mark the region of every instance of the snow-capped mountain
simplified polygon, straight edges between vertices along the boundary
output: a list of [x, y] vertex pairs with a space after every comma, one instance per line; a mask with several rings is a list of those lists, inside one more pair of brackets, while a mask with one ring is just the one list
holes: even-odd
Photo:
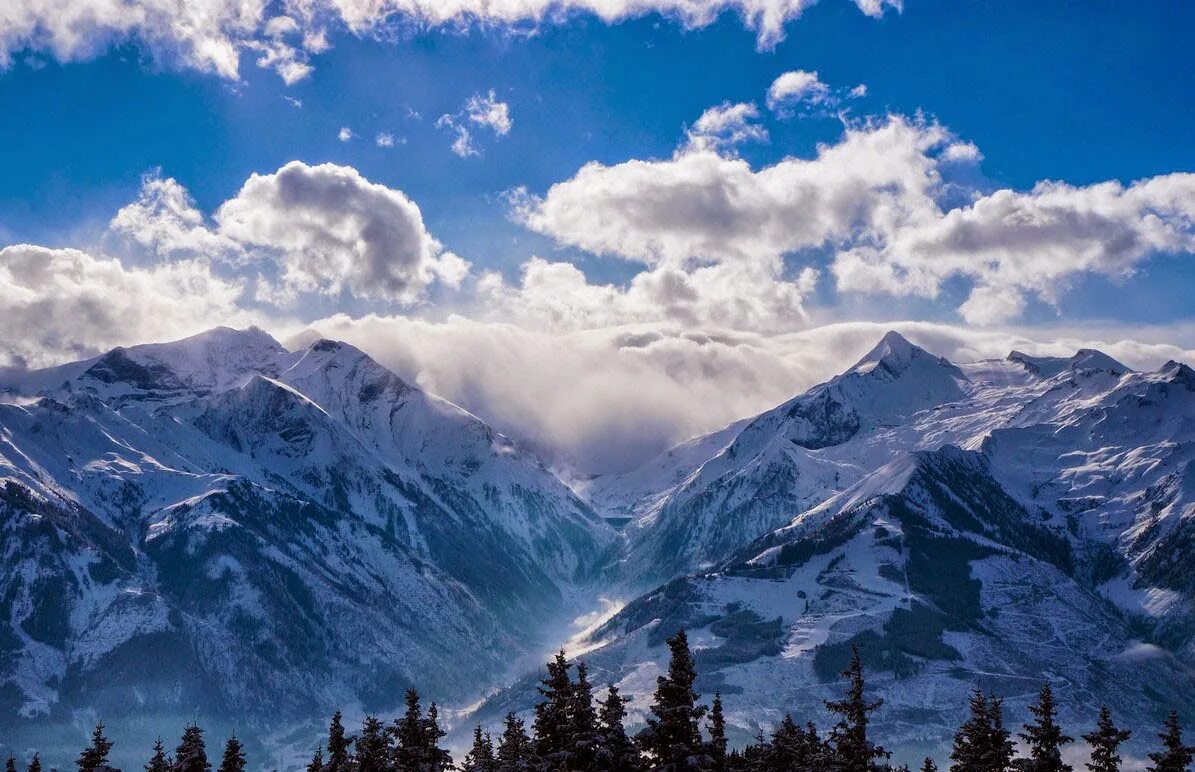
[[[1135, 372], [1096, 350], [1056, 359], [1013, 352], [1004, 360], [952, 364], [892, 333], [844, 373], [764, 413], [679, 445], [631, 472], [592, 479], [578, 496], [529, 452], [464, 410], [413, 387], [350, 345], [317, 338], [291, 352], [259, 330], [216, 330], [184, 341], [127, 348], [49, 370], [0, 376], [0, 569], [0, 711], [21, 726], [79, 725], [94, 717], [157, 715], [168, 732], [194, 717], [228, 714], [271, 731], [338, 706], [390, 710], [410, 682], [462, 708], [526, 669], [601, 597], [633, 598], [618, 614], [572, 645], [585, 650], [594, 682], [619, 682], [635, 715], [646, 708], [665, 657], [664, 638], [683, 624], [696, 644], [702, 691], [722, 690], [731, 722], [743, 738], [788, 711], [817, 721], [850, 645], [857, 645], [888, 703], [878, 722], [884, 741], [903, 751], [940, 749], [976, 682], [1006, 695], [1015, 721], [1044, 677], [1053, 681], [1069, 723], [1086, 721], [1101, 701], [1144, 725], [1171, 704], [1195, 718], [1195, 370], [1173, 361], [1155, 372]], [[494, 695], [475, 714], [485, 722], [534, 703], [533, 675]]]
[[262, 331], [218, 329], [177, 343], [132, 347], [7, 384], [27, 396], [0, 404], [0, 716], [35, 719], [30, 726], [69, 722], [80, 709], [115, 718], [150, 714], [179, 723], [199, 715], [240, 715], [244, 721], [320, 716], [339, 705], [396, 708], [406, 685], [416, 683], [443, 698], [465, 700], [525, 652], [538, 650], [549, 631], [544, 622], [572, 618], [577, 593], [597, 574], [613, 534], [603, 520], [537, 460], [468, 412], [411, 386], [349, 345], [322, 339], [291, 353]]
[[[790, 710], [817, 720], [831, 681], [851, 644], [858, 644], [889, 703], [880, 732], [900, 748], [939, 748], [976, 681], [1006, 695], [1017, 718], [1043, 677], [1054, 681], [1072, 721], [1089, 721], [1094, 706], [1105, 701], [1139, 722], [1156, 718], [1170, 705], [1195, 718], [1191, 673], [1195, 655], [1195, 371], [1173, 361], [1154, 373], [1136, 373], [1100, 352], [1083, 350], [1070, 358], [1038, 358], [1014, 352], [1005, 360], [952, 365], [891, 334], [847, 372], [777, 408], [708, 437], [697, 438], [622, 476], [594, 481], [589, 496], [600, 508], [631, 519], [624, 533], [627, 588], [647, 579], [662, 581], [582, 642], [593, 669], [644, 701], [666, 654], [662, 639], [683, 624], [696, 644], [706, 693], [720, 689], [741, 732], [753, 733], [752, 722]], [[517, 691], [495, 701], [518, 704]]]
[[616, 516], [630, 517], [627, 540], [633, 557], [627, 563], [644, 574], [626, 577], [634, 582], [662, 581], [679, 573], [711, 566], [748, 541], [790, 520], [794, 514], [818, 503], [852, 483], [890, 457], [891, 448], [875, 441], [896, 426], [906, 425], [916, 414], [962, 399], [972, 385], [960, 368], [913, 345], [896, 333], [888, 333], [872, 351], [843, 374], [759, 416], [682, 445], [626, 474], [596, 479], [587, 492], [595, 505]]

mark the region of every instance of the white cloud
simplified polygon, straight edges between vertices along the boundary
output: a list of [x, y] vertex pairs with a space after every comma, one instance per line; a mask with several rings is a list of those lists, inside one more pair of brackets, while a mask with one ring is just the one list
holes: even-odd
[[261, 321], [258, 314], [241, 309], [243, 283], [217, 278], [203, 260], [183, 260], [142, 268], [128, 268], [115, 258], [92, 255], [76, 249], [54, 249], [22, 244], [0, 248], [0, 318], [4, 319], [5, 334], [0, 341], [0, 363], [39, 367], [88, 356], [117, 345], [179, 338], [221, 323], [241, 326]]
[[353, 131], [348, 127], [341, 127], [338, 132], [338, 138], [340, 142], [349, 142], [355, 136]]
[[565, 245], [650, 263], [688, 260], [774, 260], [785, 253], [838, 241], [850, 235], [888, 231], [899, 223], [933, 214], [936, 208], [932, 196], [939, 182], [932, 151], [944, 145], [950, 134], [939, 127], [894, 117], [880, 124], [848, 129], [841, 143], [821, 147], [814, 159], [789, 158], [755, 171], [746, 161], [707, 150], [685, 150], [668, 160], [654, 161], [633, 160], [612, 166], [592, 162], [582, 167], [572, 179], [553, 185], [542, 198], [519, 198], [513, 212], [519, 221]]
[[848, 91], [848, 97], [853, 99], [862, 98], [868, 95], [868, 88], [866, 84], [860, 83]]
[[458, 285], [468, 266], [459, 257], [442, 251], [441, 245], [426, 229], [419, 207], [400, 191], [367, 180], [353, 168], [331, 164], [312, 166], [293, 160], [272, 174], [250, 176], [236, 196], [220, 206], [214, 215], [221, 235], [266, 251], [277, 259], [282, 270], [276, 299], [285, 300], [301, 292], [339, 293], [345, 289], [358, 297], [409, 303], [417, 301], [427, 286], [441, 276]]
[[394, 146], [395, 140], [392, 134], [385, 132], [379, 132], [375, 138], [375, 143], [377, 147], [386, 148], [390, 148]]
[[197, 257], [238, 260], [242, 249], [236, 242], [209, 229], [188, 191], [173, 178], [163, 178], [158, 171], [143, 177], [138, 199], [120, 209], [109, 224], [110, 231], [155, 256], [167, 258]]
[[688, 130], [688, 141], [691, 148], [700, 149], [728, 149], [748, 141], [766, 142], [768, 138], [766, 130], [756, 122], [759, 118], [759, 109], [752, 103], [724, 103], [706, 110]]
[[774, 111], [803, 102], [817, 104], [826, 100], [830, 94], [830, 88], [820, 80], [816, 71], [793, 70], [783, 73], [774, 80], [767, 91], [767, 106]]
[[[584, 165], [571, 179], [555, 184], [541, 197], [524, 193], [514, 197], [514, 219], [564, 245], [656, 266], [732, 262], [778, 279], [781, 256], [812, 249], [830, 251], [830, 270], [840, 291], [937, 298], [945, 281], [957, 277], [972, 282], [972, 294], [958, 309], [969, 322], [988, 324], [1017, 318], [1027, 306], [1029, 295], [1054, 304], [1072, 279], [1084, 274], [1125, 277], [1156, 253], [1195, 253], [1195, 174], [1162, 175], [1125, 186], [1114, 181], [1081, 187], [1044, 181], [1028, 191], [999, 190], [987, 193], [945, 184], [942, 176], [961, 164], [974, 164], [983, 157], [978, 148], [937, 125], [890, 115], [886, 120], [848, 124], [840, 142], [820, 146], [812, 159], [789, 158], [755, 170], [744, 160], [719, 151], [716, 143], [691, 141], [670, 159]], [[962, 194], [970, 197], [967, 205], [951, 208], [946, 202]]]
[[513, 125], [508, 104], [497, 100], [494, 89], [490, 89], [487, 95], [475, 94], [466, 101], [465, 108], [465, 113], [469, 121], [477, 125], [491, 129], [498, 136], [504, 136], [509, 133]]
[[[1080, 347], [1097, 347], [1133, 367], [1154, 369], [1172, 357], [1195, 362], [1195, 330], [1135, 330], [1081, 331], [1049, 328], [1036, 331], [982, 330], [920, 322], [853, 322], [820, 326], [789, 334], [768, 336], [712, 330], [672, 323], [636, 324], [567, 331], [454, 317], [441, 322], [373, 315], [355, 319], [340, 315], [312, 323], [325, 336], [349, 340], [378, 358], [408, 380], [467, 407], [505, 432], [532, 440], [551, 460], [574, 463], [586, 472], [627, 468], [676, 442], [767, 409], [846, 368], [874, 345], [886, 330], [895, 328], [932, 352], [961, 362], [1006, 356], [1012, 348], [1039, 355], [1071, 355]], [[1187, 338], [1187, 350], [1169, 343], [1143, 343], [1124, 336], [1136, 333], [1155, 339]]]
[[481, 155], [473, 141], [472, 134], [467, 126], [459, 122], [456, 117], [450, 114], [444, 114], [436, 121], [436, 127], [448, 130], [453, 134], [454, 138], [450, 148], [452, 152], [462, 158], [466, 158]]
[[[561, 22], [579, 14], [592, 15], [609, 24], [657, 13], [690, 28], [705, 27], [725, 12], [738, 15], [746, 28], [756, 32], [759, 49], [771, 48], [784, 38], [785, 25], [801, 16], [815, 0], [644, 0], [632, 3], [621, 0], [532, 0], [498, 3], [474, 0], [292, 0], [278, 5], [257, 0], [124, 0], [120, 2], [96, 2], [92, 0], [10, 0], [0, 4], [0, 67], [9, 66], [17, 53], [28, 50], [66, 62], [90, 59], [128, 41], [139, 45], [158, 63], [212, 74], [238, 81], [242, 55], [247, 53], [260, 66], [275, 70], [288, 85], [309, 76], [312, 56], [328, 49], [328, 27], [346, 28], [356, 36], [383, 36], [397, 24], [419, 29], [478, 27], [518, 27]], [[900, 8], [899, 0], [855, 0], [855, 5], [867, 15], [879, 18], [887, 7]]]
[[452, 152], [463, 158], [477, 156], [482, 153], [475, 143], [469, 124], [490, 130], [498, 137], [504, 136], [509, 133], [513, 125], [508, 104], [498, 101], [494, 90], [490, 89], [487, 95], [475, 94], [468, 98], [461, 110], [454, 114], [444, 114], [436, 122], [437, 127], [450, 131], [454, 137], [451, 147]]
[[1029, 191], [999, 190], [978, 198], [972, 204], [904, 223], [888, 232], [878, 244], [844, 251], [834, 260], [833, 271], [840, 289], [936, 297], [944, 280], [957, 275], [974, 281], [971, 295], [959, 309], [965, 319], [979, 324], [1016, 319], [1030, 294], [1054, 304], [1070, 279], [1086, 273], [1120, 278], [1131, 275], [1150, 255], [1161, 253], [1195, 253], [1195, 174], [1177, 173], [1150, 178], [1126, 186], [1114, 181], [1079, 187], [1057, 182], [1041, 182]]

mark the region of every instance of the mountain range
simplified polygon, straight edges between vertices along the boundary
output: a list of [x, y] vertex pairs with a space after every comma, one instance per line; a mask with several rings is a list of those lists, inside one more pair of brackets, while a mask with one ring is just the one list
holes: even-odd
[[743, 739], [788, 713], [818, 721], [852, 646], [858, 646], [885, 702], [876, 729], [899, 753], [940, 752], [976, 683], [1005, 695], [1014, 720], [1048, 678], [1072, 727], [1085, 726], [1101, 702], [1142, 725], [1172, 706], [1195, 719], [1195, 370], [1174, 361], [1151, 373], [1135, 372], [1096, 350], [1051, 359], [1013, 352], [1004, 360], [951, 364], [892, 332], [848, 371], [764, 413], [683, 443], [629, 472], [567, 485], [534, 455], [469, 412], [410, 385], [349, 344], [320, 339], [290, 351], [262, 331], [219, 328], [183, 341], [129, 347], [54, 369], [0, 373], [0, 735], [22, 742], [79, 736], [95, 715], [167, 735], [194, 718], [251, 728], [263, 748], [304, 741], [310, 721], [334, 710], [393, 712], [412, 683], [475, 721], [533, 705], [535, 665], [605, 598], [619, 598], [616, 613], [568, 642], [589, 662], [592, 681], [618, 683], [641, 718], [665, 659], [664, 639], [683, 624], [696, 648], [702, 693], [722, 692], [732, 729]]

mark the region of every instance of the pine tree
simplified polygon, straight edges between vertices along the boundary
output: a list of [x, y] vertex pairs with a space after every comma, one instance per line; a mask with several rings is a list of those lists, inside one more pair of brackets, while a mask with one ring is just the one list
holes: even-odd
[[330, 722], [327, 748], [328, 752], [327, 772], [350, 772], [352, 761], [349, 750], [354, 738], [346, 736], [342, 721], [341, 711], [337, 710], [334, 714]]
[[1024, 725], [1024, 731], [1019, 734], [1029, 749], [1029, 758], [1024, 765], [1025, 772], [1071, 772], [1071, 767], [1063, 762], [1061, 756], [1061, 747], [1067, 743], [1072, 742], [1072, 738], [1064, 734], [1057, 723], [1057, 713], [1051, 687], [1047, 682], [1040, 691], [1038, 701], [1028, 708], [1035, 718], [1032, 723]]
[[324, 769], [323, 746], [322, 742], [318, 743], [313, 756], [306, 769], [306, 772], [320, 772]]
[[682, 628], [675, 636], [667, 640], [671, 655], [668, 674], [657, 678], [657, 688], [646, 727], [637, 737], [641, 746], [655, 761], [654, 769], [669, 772], [677, 770], [707, 768], [713, 761], [705, 754], [698, 723], [706, 711], [705, 706], [695, 704], [698, 696], [692, 687], [697, 675], [685, 632]]
[[40, 760], [39, 754], [35, 752], [27, 768], [27, 772], [41, 772], [42, 768]]
[[625, 730], [626, 704], [629, 700], [620, 695], [617, 686], [609, 685], [605, 701], [599, 701], [600, 709], [598, 718], [600, 735], [599, 747], [594, 769], [603, 772], [635, 772], [641, 768], [642, 764], [639, 752]]
[[488, 734], [483, 734], [481, 726], [477, 725], [474, 732], [473, 745], [463, 760], [460, 768], [461, 772], [494, 772], [497, 767], [492, 741]]
[[716, 691], [709, 715], [708, 730], [710, 738], [709, 749], [709, 754], [713, 760], [713, 769], [717, 772], [725, 772], [728, 743], [726, 735], [725, 721], [720, 693]]
[[404, 715], [395, 721], [392, 730], [395, 740], [394, 763], [399, 772], [421, 772], [427, 757], [427, 735], [418, 692], [412, 687], [406, 691], [405, 698], [406, 707]]
[[1015, 747], [1011, 737], [1011, 732], [1005, 727], [1003, 709], [1003, 698], [989, 693], [987, 701], [987, 734], [981, 758], [983, 772], [1006, 772], [1012, 768]]
[[517, 715], [512, 712], [505, 715], [504, 730], [496, 755], [498, 772], [529, 772], [537, 767], [539, 762], [535, 755], [533, 741], [526, 733], [524, 723]]
[[1171, 710], [1164, 724], [1164, 731], [1157, 734], [1163, 745], [1163, 751], [1150, 753], [1149, 757], [1153, 764], [1148, 768], [1148, 772], [1188, 772], [1195, 751], [1195, 747], [1184, 745], [1179, 717], [1175, 710]]
[[766, 755], [769, 768], [783, 771], [808, 769], [810, 764], [808, 741], [805, 733], [787, 713], [773, 733]]
[[246, 759], [243, 745], [234, 735], [227, 740], [220, 766], [219, 765], [218, 772], [244, 772], [246, 765]]
[[1091, 746], [1091, 760], [1084, 765], [1091, 772], [1119, 772], [1121, 762], [1121, 758], [1118, 752], [1119, 746], [1131, 737], [1131, 731], [1119, 729], [1114, 723], [1107, 706], [1101, 706], [1095, 730], [1081, 737]]
[[103, 735], [104, 726], [102, 722], [97, 724], [93, 731], [91, 743], [80, 755], [76, 761], [79, 772], [91, 772], [100, 767], [107, 765], [108, 755], [114, 744]]
[[989, 735], [989, 714], [986, 694], [977, 686], [969, 698], [969, 717], [955, 734], [950, 758], [954, 762], [950, 768], [950, 772], [984, 772], [983, 762], [987, 749], [987, 739]]
[[589, 683], [587, 666], [583, 661], [577, 664], [577, 680], [571, 687], [569, 700], [570, 744], [565, 768], [574, 772], [586, 772], [594, 767], [600, 740], [596, 713], [591, 684]]
[[921, 772], [937, 772], [938, 769], [933, 759], [929, 757], [925, 757], [921, 768]]
[[14, 757], [11, 754], [6, 761], [5, 766], [5, 772], [16, 772], [16, 762]]
[[366, 715], [363, 720], [361, 733], [355, 741], [355, 757], [356, 761], [354, 772], [387, 772], [390, 767], [392, 752], [383, 722], [373, 715]]
[[208, 772], [211, 766], [207, 758], [202, 729], [195, 724], [191, 724], [185, 728], [179, 745], [175, 753], [173, 772]]
[[867, 772], [878, 768], [876, 760], [885, 758], [889, 755], [882, 747], [872, 744], [868, 738], [867, 729], [870, 714], [883, 704], [882, 699], [868, 703], [865, 698], [865, 682], [859, 649], [854, 647], [850, 665], [842, 674], [848, 681], [847, 692], [843, 700], [825, 702], [827, 709], [841, 717], [831, 732], [830, 741], [834, 754], [836, 767], [844, 772]]
[[537, 689], [543, 698], [536, 707], [533, 732], [537, 756], [552, 770], [566, 769], [571, 742], [570, 719], [573, 686], [569, 674], [571, 664], [567, 662], [564, 652], [560, 650], [552, 661], [547, 664], [547, 674]]
[[151, 758], [144, 766], [145, 772], [171, 772], [173, 766], [171, 760], [166, 757], [163, 740], [159, 736], [155, 741], [153, 754]]
[[433, 702], [429, 707], [424, 728], [425, 738], [425, 760], [421, 772], [438, 772], [451, 769], [453, 765], [452, 757], [448, 751], [439, 747], [439, 742], [447, 733], [438, 725], [438, 706]]

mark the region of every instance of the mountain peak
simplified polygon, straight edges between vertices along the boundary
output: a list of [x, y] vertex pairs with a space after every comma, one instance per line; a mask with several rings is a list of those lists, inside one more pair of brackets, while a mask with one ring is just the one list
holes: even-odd
[[1066, 370], [1083, 373], [1088, 372], [1106, 371], [1115, 375], [1122, 375], [1129, 372], [1129, 368], [1097, 349], [1084, 348], [1079, 350], [1072, 357], [1035, 356], [1016, 350], [1011, 351], [1006, 360], [1019, 364], [1032, 374], [1044, 379], [1053, 377]]
[[1129, 368], [1099, 350], [1085, 348], [1080, 350], [1069, 360], [1071, 369], [1079, 371], [1106, 371], [1116, 375], [1121, 375], [1129, 372]]
[[850, 369], [851, 372], [864, 372], [869, 371], [881, 363], [889, 364], [890, 369], [903, 370], [916, 352], [921, 350], [896, 331], [890, 329], [873, 348]]
[[863, 375], [881, 369], [893, 377], [900, 377], [916, 362], [947, 368], [955, 380], [966, 381], [966, 376], [945, 358], [939, 357], [912, 343], [898, 332], [891, 330], [886, 333], [872, 350], [852, 366], [844, 375], [855, 374]]

